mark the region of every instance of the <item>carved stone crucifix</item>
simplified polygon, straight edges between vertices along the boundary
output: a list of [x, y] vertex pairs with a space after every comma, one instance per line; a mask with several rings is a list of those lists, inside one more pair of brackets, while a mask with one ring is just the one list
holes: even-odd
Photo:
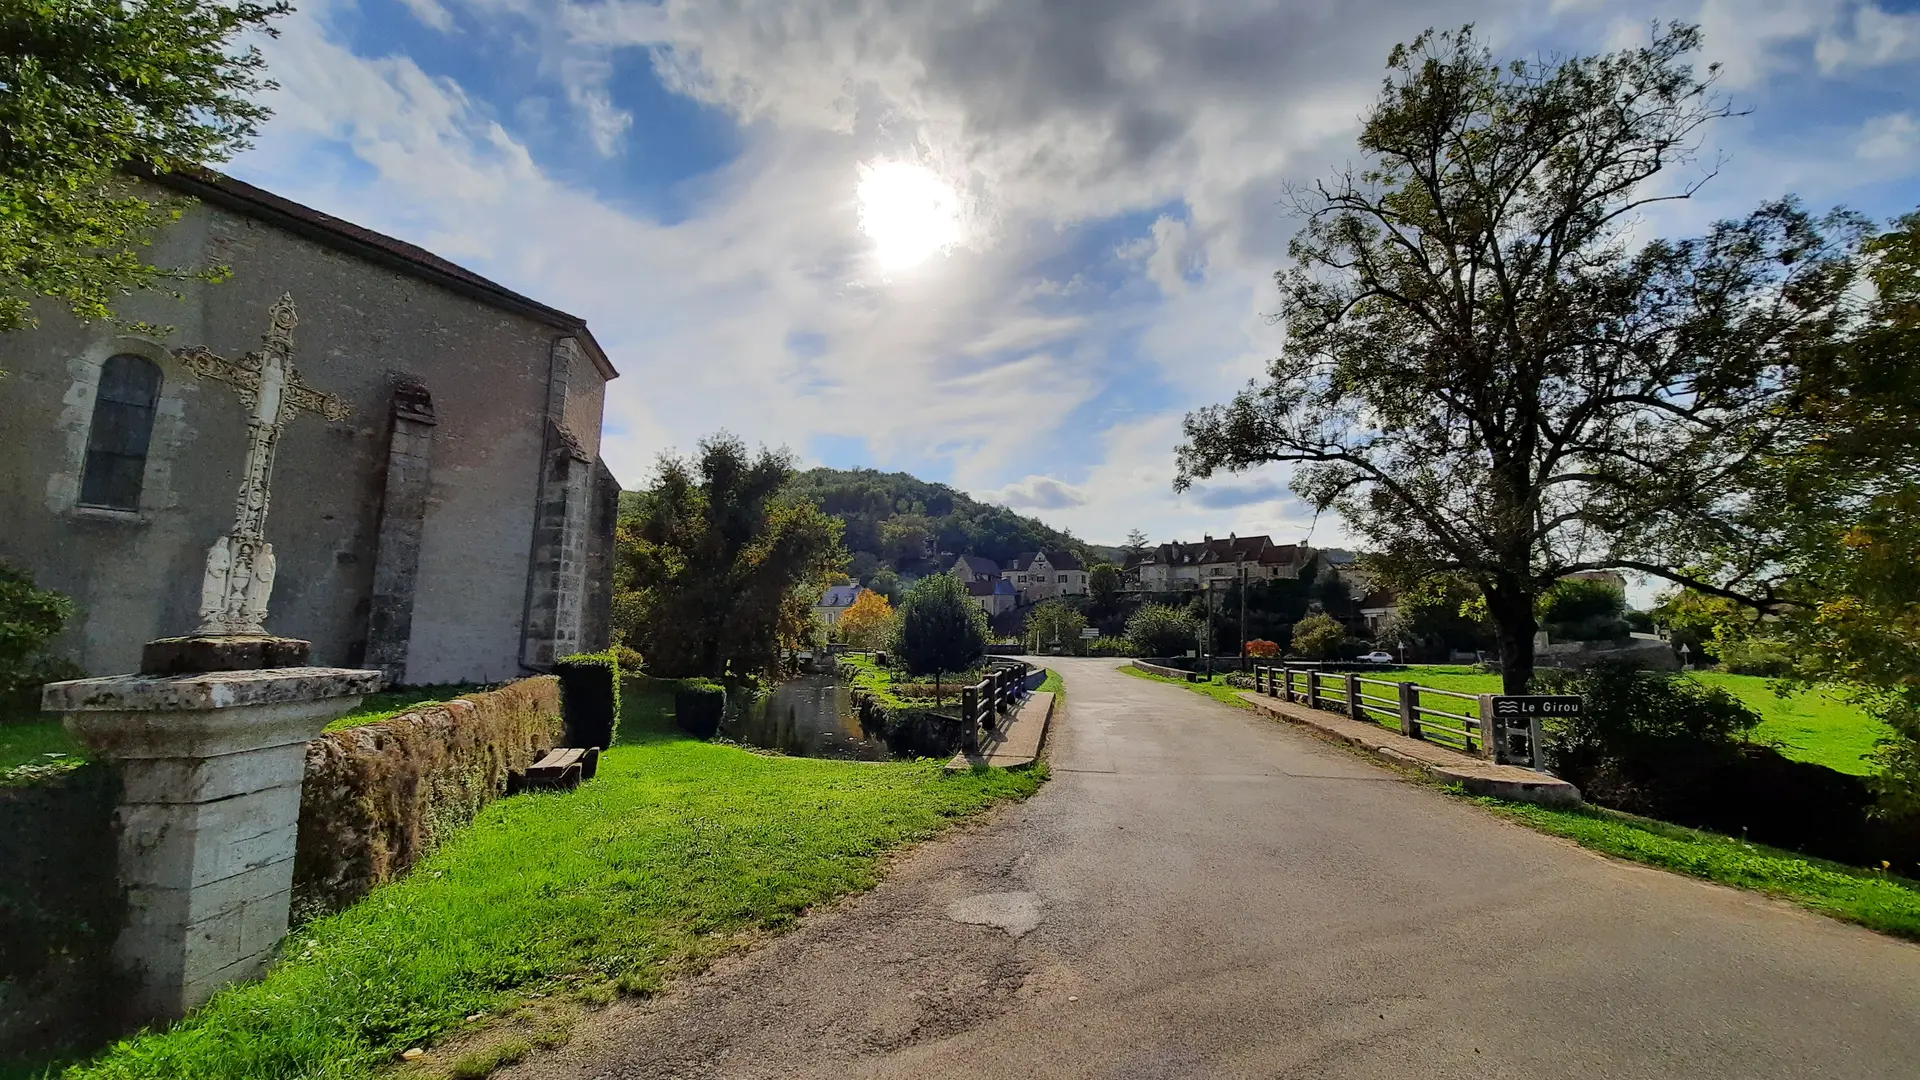
[[283, 425], [301, 410], [316, 413], [331, 421], [345, 420], [351, 413], [344, 400], [302, 384], [292, 361], [292, 333], [297, 321], [291, 294], [285, 294], [271, 306], [268, 331], [262, 338], [262, 348], [237, 359], [226, 359], [199, 345], [175, 350], [174, 357], [197, 376], [229, 383], [249, 411], [249, 442], [232, 531], [215, 542], [208, 554], [202, 590], [198, 636], [262, 635], [275, 571], [273, 550], [264, 538], [274, 453]]

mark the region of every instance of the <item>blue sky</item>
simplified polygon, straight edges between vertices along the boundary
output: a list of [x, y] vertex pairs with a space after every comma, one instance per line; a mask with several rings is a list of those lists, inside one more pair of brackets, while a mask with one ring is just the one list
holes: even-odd
[[[909, 470], [1109, 543], [1136, 527], [1158, 540], [1237, 531], [1342, 543], [1338, 520], [1313, 521], [1276, 467], [1174, 496], [1172, 449], [1185, 411], [1226, 398], [1280, 348], [1272, 280], [1293, 225], [1278, 203], [1287, 185], [1310, 182], [1346, 161], [1390, 47], [1428, 27], [1472, 22], [1504, 54], [1579, 50], [1643, 40], [1651, 19], [1700, 22], [1726, 94], [1753, 112], [1712, 129], [1707, 149], [1727, 166], [1697, 200], [1663, 211], [1647, 228], [1681, 234], [1785, 192], [1886, 217], [1920, 205], [1920, 0], [1765, 0], [1465, 2], [1454, 0], [1084, 0], [956, 5], [947, 0], [562, 0], [306, 0], [264, 47], [281, 88], [268, 99], [277, 116], [231, 171], [303, 202], [419, 244], [586, 319], [624, 376], [609, 387], [604, 456], [626, 485], [644, 483], [656, 454], [721, 429], [796, 451], [805, 462]], [[926, 256], [903, 263], [900, 242]]]

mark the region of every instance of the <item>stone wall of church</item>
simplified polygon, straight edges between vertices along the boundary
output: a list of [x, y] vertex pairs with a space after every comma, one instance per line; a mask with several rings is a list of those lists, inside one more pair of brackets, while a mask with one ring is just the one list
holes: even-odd
[[[171, 348], [199, 344], [232, 358], [258, 347], [271, 302], [289, 292], [296, 303], [295, 364], [307, 385], [345, 398], [354, 414], [340, 424], [306, 413], [288, 422], [278, 445], [267, 534], [279, 564], [268, 629], [312, 641], [315, 664], [358, 665], [365, 660], [396, 385], [417, 384], [430, 393], [435, 413], [425, 516], [420, 531], [405, 682], [501, 681], [517, 676], [549, 399], [550, 357], [560, 331], [238, 214], [202, 203], [163, 236], [152, 256], [161, 265], [229, 265], [235, 276], [219, 284], [183, 283], [181, 301], [156, 293], [130, 299], [120, 314], [172, 328], [155, 339], [131, 336], [109, 325], [81, 325], [53, 306], [40, 306], [41, 327], [6, 337], [3, 367], [11, 371], [0, 404], [0, 490], [0, 557], [31, 567], [41, 584], [72, 595], [83, 613], [70, 628], [65, 651], [95, 675], [131, 670], [145, 641], [193, 630], [206, 547], [229, 528], [246, 445], [245, 409], [231, 386], [192, 375], [170, 357]], [[79, 506], [82, 473], [101, 365], [115, 353], [135, 353], [157, 363], [163, 375], [137, 512]], [[598, 448], [601, 380], [590, 364], [577, 364], [566, 413], [582, 443]]]

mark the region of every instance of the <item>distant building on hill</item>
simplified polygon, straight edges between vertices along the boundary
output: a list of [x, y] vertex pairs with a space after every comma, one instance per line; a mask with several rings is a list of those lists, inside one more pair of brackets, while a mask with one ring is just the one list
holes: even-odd
[[1005, 578], [967, 580], [965, 584], [970, 596], [990, 617], [1001, 615], [1017, 606], [1018, 597], [1014, 584]]
[[857, 599], [861, 590], [858, 585], [836, 585], [828, 588], [817, 602], [814, 608], [815, 613], [830, 627], [836, 625], [844, 613]]
[[1239, 580], [1262, 581], [1297, 578], [1316, 551], [1304, 544], [1276, 544], [1266, 535], [1241, 537], [1231, 534], [1222, 540], [1207, 535], [1198, 543], [1169, 541], [1131, 560], [1124, 569], [1129, 579], [1138, 582], [1138, 589], [1149, 592], [1172, 592], [1201, 589], [1208, 580], [1226, 583]]
[[1085, 595], [1088, 591], [1088, 572], [1077, 557], [1066, 551], [1021, 553], [1000, 575], [1013, 586], [1020, 604], [1029, 604], [1064, 595]]
[[1001, 575], [1000, 567], [993, 560], [974, 555], [960, 555], [955, 557], [947, 572], [959, 579], [962, 583], [991, 582], [999, 579]]

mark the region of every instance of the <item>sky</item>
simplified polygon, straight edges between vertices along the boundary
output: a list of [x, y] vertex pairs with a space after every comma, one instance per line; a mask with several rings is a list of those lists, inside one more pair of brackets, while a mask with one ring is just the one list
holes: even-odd
[[625, 487], [643, 486], [662, 450], [685, 450], [716, 430], [792, 450], [803, 464], [907, 470], [1108, 544], [1139, 528], [1155, 541], [1239, 532], [1328, 546], [1353, 542], [1334, 515], [1319, 519], [1289, 491], [1283, 465], [1173, 491], [1174, 452], [1187, 411], [1229, 398], [1281, 350], [1274, 275], [1296, 224], [1282, 197], [1351, 161], [1359, 118], [1378, 91], [1389, 49], [1428, 28], [1472, 23], [1501, 56], [1535, 56], [1641, 43], [1654, 19], [1700, 23], [1722, 92], [1747, 113], [1709, 129], [1703, 157], [1724, 166], [1694, 201], [1666, 207], [1646, 227], [1679, 236], [1792, 191], [1817, 208], [1841, 203], [1885, 220], [1920, 203], [1920, 0], [1535, 0], [1064, 0], [304, 0], [262, 47], [279, 88], [265, 99], [276, 115], [228, 171], [298, 201], [423, 246], [536, 299], [583, 317], [622, 375], [608, 387], [603, 456]]

